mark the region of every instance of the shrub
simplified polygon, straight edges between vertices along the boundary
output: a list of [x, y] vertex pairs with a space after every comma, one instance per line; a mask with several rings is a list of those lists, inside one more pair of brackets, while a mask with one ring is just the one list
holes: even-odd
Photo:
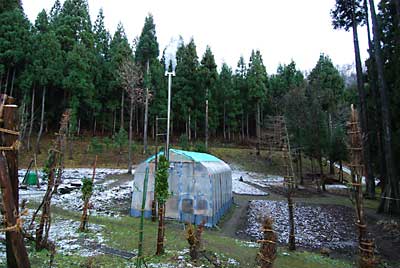
[[179, 137], [179, 145], [182, 149], [183, 150], [188, 150], [190, 149], [189, 144], [188, 138], [187, 135], [183, 134]]
[[90, 145], [90, 151], [93, 153], [98, 154], [103, 152], [103, 145], [99, 140], [97, 137], [93, 137], [91, 140]]
[[198, 142], [195, 144], [194, 151], [203, 153], [207, 153], [208, 152], [205, 146], [205, 143], [201, 142]]

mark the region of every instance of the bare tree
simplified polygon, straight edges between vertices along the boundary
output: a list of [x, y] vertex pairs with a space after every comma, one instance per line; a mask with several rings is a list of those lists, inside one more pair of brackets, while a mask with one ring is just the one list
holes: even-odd
[[132, 173], [132, 147], [133, 131], [132, 132], [133, 125], [133, 112], [135, 104], [138, 105], [144, 103], [144, 91], [141, 87], [143, 84], [143, 75], [141, 71], [140, 66], [133, 62], [132, 60], [128, 59], [121, 64], [119, 72], [119, 76], [124, 89], [127, 93], [130, 100], [130, 108], [129, 131], [129, 137], [128, 160], [128, 173]]

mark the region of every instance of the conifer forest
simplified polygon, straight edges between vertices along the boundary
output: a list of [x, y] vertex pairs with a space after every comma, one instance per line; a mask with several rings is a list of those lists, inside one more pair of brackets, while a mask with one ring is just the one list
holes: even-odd
[[148, 12], [138, 33], [129, 33], [122, 20], [113, 32], [107, 26], [107, 11], [101, 7], [96, 17], [91, 17], [89, 0], [52, 0], [52, 7], [39, 12], [34, 22], [27, 17], [27, 0], [0, 0], [0, 225], [0, 267], [15, 268], [42, 267], [164, 267], [359, 268], [400, 268], [400, 164], [400, 82], [400, 0], [331, 0], [332, 4], [326, 11], [332, 32], [348, 32], [352, 58], [348, 65], [337, 65], [334, 58], [322, 51], [311, 69], [303, 71], [294, 59], [274, 67], [276, 72], [268, 72], [269, 60], [257, 47], [238, 57], [234, 66], [219, 61], [209, 45], [200, 55], [196, 40], [196, 35], [187, 40], [180, 36], [163, 45], [158, 38], [158, 17]]

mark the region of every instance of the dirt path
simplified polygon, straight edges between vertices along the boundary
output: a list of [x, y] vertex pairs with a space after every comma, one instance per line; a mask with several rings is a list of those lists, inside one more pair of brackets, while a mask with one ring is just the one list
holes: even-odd
[[250, 238], [240, 230], [244, 229], [247, 222], [247, 210], [249, 201], [256, 200], [262, 200], [269, 199], [271, 196], [260, 196], [244, 195], [240, 195], [234, 194], [234, 203], [231, 209], [227, 215], [223, 219], [220, 223], [219, 226], [223, 235], [235, 238], [245, 239], [247, 240]]

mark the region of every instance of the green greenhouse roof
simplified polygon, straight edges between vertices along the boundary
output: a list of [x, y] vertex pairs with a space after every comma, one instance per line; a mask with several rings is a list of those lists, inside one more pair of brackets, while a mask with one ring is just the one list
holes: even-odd
[[[170, 153], [174, 153], [180, 155], [182, 155], [196, 162], [223, 162], [222, 160], [210, 154], [205, 153], [201, 153], [197, 152], [187, 151], [175, 149], [170, 149]], [[152, 156], [146, 160], [146, 162], [150, 162], [154, 160], [155, 159], [155, 155]], [[165, 152], [160, 152], [159, 155], [163, 155], [164, 153]]]

